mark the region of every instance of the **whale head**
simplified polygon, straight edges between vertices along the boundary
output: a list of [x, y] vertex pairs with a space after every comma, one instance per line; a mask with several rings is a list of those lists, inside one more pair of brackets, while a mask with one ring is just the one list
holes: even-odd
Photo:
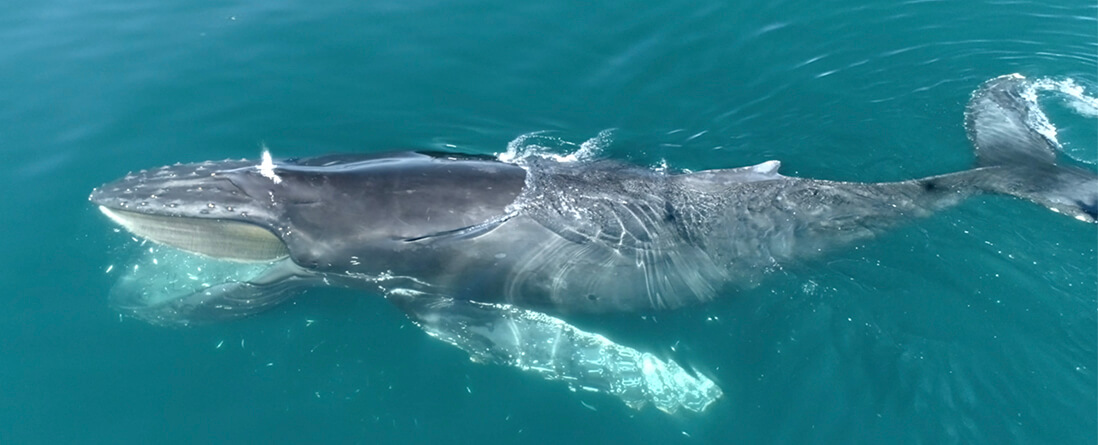
[[318, 283], [340, 283], [385, 274], [394, 263], [421, 261], [407, 253], [409, 241], [474, 225], [500, 215], [522, 189], [525, 172], [520, 168], [481, 158], [410, 153], [392, 153], [381, 155], [339, 155], [275, 161], [265, 154], [261, 161], [233, 160], [180, 164], [135, 172], [93, 190], [89, 198], [110, 220], [137, 236], [153, 242], [179, 266], [221, 271], [215, 280], [198, 279], [205, 287], [141, 284], [162, 279], [140, 269], [121, 279], [112, 296], [114, 306], [137, 317], [163, 324], [182, 324], [248, 315], [288, 297], [302, 287]]
[[174, 165], [133, 172], [93, 190], [88, 199], [110, 220], [137, 236], [161, 245], [144, 253], [124, 273], [112, 290], [110, 298], [112, 306], [126, 314], [157, 324], [180, 325], [236, 318], [256, 313], [291, 297], [316, 277], [290, 259], [289, 249], [283, 239], [292, 229], [284, 217], [285, 204], [310, 198], [301, 194], [311, 189], [300, 184], [308, 175], [287, 175], [286, 183], [261, 161], [227, 160]]
[[273, 197], [277, 184], [262, 175], [253, 161], [223, 161], [175, 165], [130, 173], [118, 180], [94, 189], [89, 198], [111, 220], [136, 235], [161, 244], [216, 258], [243, 261], [268, 261], [286, 257], [289, 251], [280, 237], [287, 229], [279, 224], [280, 207]]

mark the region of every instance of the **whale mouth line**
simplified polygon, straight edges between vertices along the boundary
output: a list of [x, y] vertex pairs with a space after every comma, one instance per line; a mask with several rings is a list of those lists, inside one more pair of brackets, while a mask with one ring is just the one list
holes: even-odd
[[157, 243], [221, 260], [244, 262], [269, 262], [287, 257], [289, 253], [287, 246], [279, 237], [269, 230], [256, 224], [233, 220], [179, 216], [164, 216], [118, 209], [113, 209], [100, 205], [99, 210], [113, 221], [135, 235]]

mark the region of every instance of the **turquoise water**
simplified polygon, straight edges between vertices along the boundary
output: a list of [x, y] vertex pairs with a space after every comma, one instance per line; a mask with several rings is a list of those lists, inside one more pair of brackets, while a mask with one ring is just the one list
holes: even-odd
[[[2, 279], [8, 290], [0, 316], [0, 443], [256, 443], [260, 442], [411, 443], [1094, 443], [1098, 438], [1098, 238], [1094, 227], [1008, 197], [982, 197], [800, 268], [776, 273], [758, 289], [678, 312], [571, 318], [584, 328], [697, 369], [723, 387], [726, 397], [702, 414], [667, 415], [653, 409], [635, 411], [606, 395], [571, 391], [512, 369], [470, 363], [462, 352], [424, 335], [379, 296], [336, 290], [313, 291], [293, 303], [242, 321], [185, 329], [160, 328], [118, 316], [105, 299], [119, 272], [106, 270], [136, 246], [85, 201], [91, 188], [133, 170], [178, 162], [258, 156], [263, 144], [278, 157], [420, 148], [499, 154], [521, 135], [544, 130], [564, 146], [599, 137], [605, 155], [645, 165], [687, 169], [726, 168], [779, 158], [787, 175], [859, 181], [897, 180], [964, 169], [974, 160], [961, 124], [967, 95], [988, 78], [1015, 72], [1034, 78], [1071, 79], [1095, 97], [1098, 84], [1098, 9], [1093, 2], [769, 2], [666, 1], [662, 2], [346, 2], [332, 6], [300, 1], [9, 2], [0, 7], [0, 183], [4, 188]], [[1098, 161], [1096, 121], [1054, 94], [1045, 105], [1068, 155], [1092, 169]]]

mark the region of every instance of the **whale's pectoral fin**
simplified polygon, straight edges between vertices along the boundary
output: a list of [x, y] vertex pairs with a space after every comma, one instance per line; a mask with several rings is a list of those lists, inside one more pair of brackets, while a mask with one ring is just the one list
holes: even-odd
[[664, 412], [674, 413], [680, 409], [701, 412], [722, 396], [722, 391], [714, 382], [702, 375], [688, 373], [676, 363], [613, 342], [600, 335], [583, 331], [555, 317], [505, 304], [487, 304], [436, 296], [398, 288], [385, 296], [404, 310], [413, 321], [431, 336], [458, 347], [468, 353], [472, 361], [506, 365], [537, 374], [544, 379], [565, 381], [574, 390], [580, 389], [611, 394], [618, 397], [632, 408], [639, 409], [650, 403]]

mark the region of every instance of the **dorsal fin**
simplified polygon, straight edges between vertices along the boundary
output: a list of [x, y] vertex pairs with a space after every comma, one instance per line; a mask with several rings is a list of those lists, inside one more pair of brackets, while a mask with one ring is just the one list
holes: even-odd
[[772, 180], [783, 178], [778, 172], [781, 162], [776, 160], [771, 160], [755, 165], [729, 169], [709, 170], [683, 175], [683, 180], [687, 181], [696, 185], [707, 183], [714, 185], [725, 185]]
[[774, 160], [769, 160], [754, 166], [746, 167], [754, 172], [767, 175], [776, 175], [778, 170], [781, 165], [780, 161]]

